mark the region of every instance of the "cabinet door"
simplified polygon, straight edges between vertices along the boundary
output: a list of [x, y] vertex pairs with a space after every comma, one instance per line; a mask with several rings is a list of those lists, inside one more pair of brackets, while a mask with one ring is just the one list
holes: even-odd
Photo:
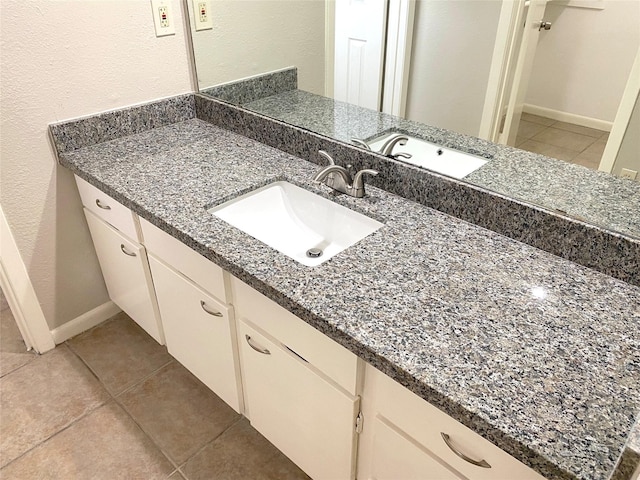
[[234, 340], [235, 336], [232, 309], [221, 303], [181, 275], [150, 254], [149, 259], [163, 325], [168, 352], [236, 411], [240, 413], [238, 355]]
[[373, 429], [373, 445], [371, 455], [368, 457], [372, 465], [367, 465], [363, 473], [367, 472], [362, 478], [381, 480], [460, 480], [466, 478], [444, 463], [436, 456], [405, 433], [382, 417], [378, 416], [368, 428]]
[[341, 389], [324, 378], [285, 346], [269, 339], [244, 322], [239, 322], [240, 348], [245, 386], [245, 399], [248, 404], [251, 424], [295, 463], [314, 479], [329, 479], [333, 480], [354, 478], [355, 430], [354, 426], [359, 404], [359, 398], [347, 394]]
[[85, 209], [85, 214], [108, 292], [111, 299], [150, 335], [160, 344], [164, 344], [164, 336], [162, 330], [145, 250], [142, 246], [130, 240], [115, 229]]

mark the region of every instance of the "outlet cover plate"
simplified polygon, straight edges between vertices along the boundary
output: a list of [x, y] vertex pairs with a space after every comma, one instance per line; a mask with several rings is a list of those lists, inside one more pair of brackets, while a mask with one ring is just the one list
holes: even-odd
[[212, 8], [212, 4], [211, 0], [192, 0], [192, 7], [194, 18], [194, 22], [195, 30], [197, 31], [213, 29]]
[[159, 37], [171, 35], [175, 35], [175, 28], [176, 20], [173, 14], [172, 4], [172, 0], [151, 0], [156, 36]]

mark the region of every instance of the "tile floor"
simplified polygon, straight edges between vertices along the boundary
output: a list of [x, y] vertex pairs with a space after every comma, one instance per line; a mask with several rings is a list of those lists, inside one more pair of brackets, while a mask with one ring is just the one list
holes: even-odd
[[545, 117], [523, 113], [519, 126], [515, 147], [525, 150], [541, 154], [597, 170], [609, 135], [609, 132], [563, 122], [556, 121]]
[[309, 478], [236, 413], [177, 362], [128, 317], [122, 313], [42, 355], [27, 352], [10, 310], [3, 299], [1, 314], [0, 361], [0, 476], [1, 480], [58, 479], [167, 479], [176, 480], [305, 479]]

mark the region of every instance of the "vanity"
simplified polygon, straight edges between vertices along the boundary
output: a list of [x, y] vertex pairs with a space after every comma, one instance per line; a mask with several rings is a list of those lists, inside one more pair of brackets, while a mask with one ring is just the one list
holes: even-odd
[[[427, 471], [435, 478], [512, 479], [609, 479], [623, 457], [629, 478], [639, 457], [624, 448], [640, 412], [640, 293], [637, 287], [368, 184], [364, 198], [337, 195], [311, 179], [322, 167], [210, 123], [192, 94], [50, 127], [60, 163], [75, 173], [85, 213], [111, 298], [179, 361], [313, 478], [420, 478]], [[223, 221], [208, 210], [267, 185], [285, 181], [381, 223], [381, 227], [320, 265], [306, 266]], [[270, 128], [258, 118], [253, 128]]]

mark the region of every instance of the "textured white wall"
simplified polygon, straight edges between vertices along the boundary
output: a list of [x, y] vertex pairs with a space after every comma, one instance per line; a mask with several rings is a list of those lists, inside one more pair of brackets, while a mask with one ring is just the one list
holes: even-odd
[[219, 84], [292, 66], [298, 67], [298, 88], [320, 95], [324, 94], [324, 78], [325, 58], [324, 54], [325, 0], [215, 0], [212, 10], [214, 29], [196, 32], [193, 28], [193, 17], [191, 21], [199, 85], [203, 89]]
[[553, 23], [551, 30], [541, 33], [525, 103], [609, 122], [614, 120], [640, 41], [640, 0], [606, 0], [604, 10], [577, 8], [548, 3], [544, 18]]
[[415, 23], [408, 90], [406, 115], [408, 119], [476, 136], [478, 136], [501, 7], [501, 0], [418, 0], [416, 6]]
[[53, 122], [192, 91], [189, 66], [179, 0], [174, 0], [173, 10], [177, 21], [176, 36], [156, 38], [149, 0], [98, 0], [88, 1], [32, 0], [1, 0], [0, 5], [1, 38], [0, 131], [0, 200], [50, 328], [55, 328], [108, 300], [71, 174], [57, 164], [47, 136], [47, 125]]

